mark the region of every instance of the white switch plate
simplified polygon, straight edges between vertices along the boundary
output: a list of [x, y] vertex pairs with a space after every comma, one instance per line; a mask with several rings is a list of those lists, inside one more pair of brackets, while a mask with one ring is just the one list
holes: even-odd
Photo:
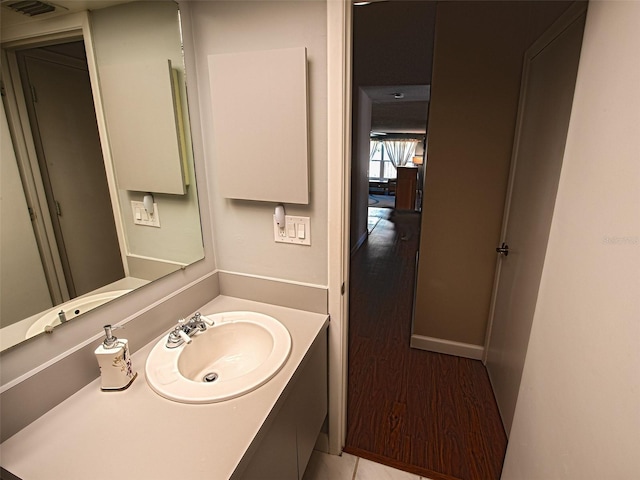
[[154, 203], [154, 214], [149, 216], [144, 206], [143, 202], [131, 201], [131, 204], [133, 215], [134, 224], [155, 227], [160, 228], [159, 212], [157, 203]]
[[[304, 217], [285, 215], [285, 229], [280, 229], [277, 223], [274, 214], [273, 218], [274, 238], [275, 242], [296, 244], [303, 245], [311, 245], [310, 236], [310, 217]], [[301, 230], [304, 230], [304, 238], [299, 238]]]

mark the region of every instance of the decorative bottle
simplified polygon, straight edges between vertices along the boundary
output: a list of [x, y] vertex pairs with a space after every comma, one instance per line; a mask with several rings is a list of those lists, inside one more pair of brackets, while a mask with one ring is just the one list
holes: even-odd
[[102, 344], [94, 351], [100, 368], [101, 376], [101, 391], [118, 391], [127, 389], [137, 376], [137, 372], [133, 372], [127, 339], [119, 339], [113, 335], [111, 325], [104, 326], [106, 336]]

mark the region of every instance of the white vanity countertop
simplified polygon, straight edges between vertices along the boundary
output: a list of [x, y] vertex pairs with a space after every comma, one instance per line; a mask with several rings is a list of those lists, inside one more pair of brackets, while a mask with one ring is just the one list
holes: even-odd
[[224, 296], [220, 296], [197, 310], [204, 314], [241, 310], [264, 313], [280, 320], [288, 329], [292, 338], [291, 355], [279, 373], [265, 385], [243, 396], [225, 402], [202, 405], [189, 405], [170, 401], [154, 393], [145, 381], [144, 368], [148, 354], [158, 339], [154, 340], [133, 355], [132, 360], [139, 377], [124, 392], [101, 392], [99, 378], [78, 392], [0, 445], [1, 466], [23, 480], [81, 480], [120, 479], [127, 480], [228, 479], [232, 474], [318, 334], [328, 322], [328, 316]]

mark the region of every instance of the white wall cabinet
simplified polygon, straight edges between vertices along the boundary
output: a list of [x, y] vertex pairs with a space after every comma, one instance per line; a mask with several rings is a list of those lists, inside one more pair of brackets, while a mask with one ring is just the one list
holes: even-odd
[[180, 127], [181, 113], [178, 109], [180, 94], [179, 88], [175, 88], [171, 60], [166, 59], [128, 64], [103, 65], [100, 69], [101, 88], [110, 94], [102, 96], [107, 120], [113, 159], [119, 188], [125, 190], [182, 195], [186, 193], [184, 165], [184, 136]]
[[213, 120], [213, 132], [216, 160], [219, 169], [216, 174], [221, 194], [226, 198], [301, 204], [309, 204], [308, 150], [308, 113], [307, 70], [306, 47], [273, 50], [209, 55], [208, 58]]
[[188, 117], [185, 104], [186, 96], [183, 81], [173, 77], [176, 68], [181, 78], [184, 74], [177, 5], [172, 2], [135, 2], [106, 9], [101, 9], [92, 14], [92, 31], [101, 95], [118, 190], [184, 195], [187, 191], [188, 175], [186, 164], [190, 163], [186, 149], [185, 131], [188, 127]]

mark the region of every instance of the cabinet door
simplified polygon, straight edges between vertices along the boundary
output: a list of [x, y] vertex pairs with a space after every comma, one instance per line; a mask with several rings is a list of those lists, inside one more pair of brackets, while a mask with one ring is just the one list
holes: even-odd
[[318, 336], [309, 350], [297, 375], [297, 379], [283, 405], [262, 437], [245, 470], [231, 478], [245, 480], [301, 480], [327, 414], [328, 403], [327, 378], [327, 330], [325, 329]]
[[[125, 190], [184, 195], [186, 191], [181, 132], [177, 122], [178, 116], [182, 114], [177, 110], [176, 97], [180, 95], [174, 84], [171, 61], [165, 59], [125, 65], [104, 65], [100, 67], [100, 78], [102, 91], [107, 93], [104, 97], [104, 107], [113, 159], [119, 188]], [[126, 108], [135, 104], [137, 108]]]
[[[286, 203], [309, 204], [308, 150], [308, 104], [306, 48], [300, 47], [272, 50], [208, 55], [212, 109], [214, 151], [219, 192], [226, 198]], [[247, 150], [247, 145], [257, 146], [251, 150]]]
[[273, 423], [260, 443], [257, 450], [242, 475], [242, 480], [294, 480], [298, 478], [298, 472], [295, 417], [290, 413], [291, 409], [290, 403], [288, 400], [275, 419]]
[[309, 353], [309, 358], [304, 371], [304, 376], [299, 379], [291, 399], [296, 409], [296, 430], [297, 444], [298, 480], [302, 478], [328, 411], [327, 368], [327, 332], [323, 331], [315, 342]]

